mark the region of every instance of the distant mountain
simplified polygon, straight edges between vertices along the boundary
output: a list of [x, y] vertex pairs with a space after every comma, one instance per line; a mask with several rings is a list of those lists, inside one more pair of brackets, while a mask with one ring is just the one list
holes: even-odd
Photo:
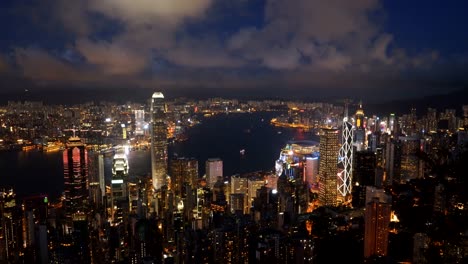
[[462, 114], [462, 105], [468, 105], [468, 88], [464, 88], [450, 93], [444, 94], [434, 95], [417, 98], [391, 101], [382, 103], [364, 104], [365, 113], [374, 113], [380, 115], [387, 115], [391, 113], [394, 113], [398, 115], [409, 113], [411, 108], [416, 108], [418, 116], [424, 115], [427, 111], [427, 108], [434, 108], [441, 112], [445, 109], [455, 109], [458, 115]]

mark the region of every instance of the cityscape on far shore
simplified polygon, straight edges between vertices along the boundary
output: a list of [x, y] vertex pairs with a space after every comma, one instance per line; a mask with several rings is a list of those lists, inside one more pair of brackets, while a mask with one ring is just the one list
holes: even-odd
[[[362, 101], [344, 100], [339, 104], [275, 100], [242, 100], [215, 98], [204, 100], [166, 99], [162, 92], [154, 92], [147, 102], [119, 104], [104, 102], [75, 105], [47, 105], [37, 101], [11, 102], [0, 107], [0, 155], [24, 155], [25, 160], [33, 154], [56, 158], [59, 163], [63, 188], [58, 194], [48, 194], [45, 190], [17, 195], [24, 182], [13, 181], [0, 192], [1, 246], [1, 260], [6, 263], [229, 263], [273, 262], [282, 263], [322, 263], [329, 260], [337, 261], [342, 257], [331, 254], [333, 247], [342, 246], [354, 262], [387, 263], [409, 261], [415, 263], [449, 262], [456, 263], [466, 259], [468, 237], [466, 232], [467, 200], [465, 189], [465, 166], [468, 156], [468, 104], [458, 110], [428, 108], [425, 114], [419, 116], [414, 108], [399, 117], [394, 113], [378, 116], [367, 112]], [[222, 165], [236, 161], [214, 156], [204, 160], [195, 157], [183, 157], [170, 150], [172, 146], [191, 140], [191, 132], [217, 119], [224, 124], [238, 117], [263, 124], [275, 137], [291, 131], [300, 137], [283, 138], [267, 170], [260, 170], [247, 167], [242, 170], [235, 164], [232, 174], [226, 174]], [[146, 171], [137, 175], [132, 172], [132, 152], [147, 156]], [[233, 157], [256, 160], [256, 156], [247, 155], [254, 149], [243, 148]], [[244, 136], [254, 136], [256, 125], [238, 128]], [[280, 140], [261, 135], [254, 140]], [[215, 138], [209, 138], [215, 144], [230, 144]], [[48, 178], [39, 171], [35, 177]], [[14, 173], [16, 169], [6, 168], [7, 173]], [[259, 118], [266, 113], [271, 119]], [[227, 133], [220, 128], [216, 133]]]
[[309, 0], [0, 0], [0, 264], [396, 264], [468, 264], [468, 1]]

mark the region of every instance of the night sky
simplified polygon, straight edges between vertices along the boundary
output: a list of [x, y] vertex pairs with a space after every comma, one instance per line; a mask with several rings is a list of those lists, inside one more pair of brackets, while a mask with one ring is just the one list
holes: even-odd
[[215, 96], [317, 98], [348, 96], [364, 98], [370, 101], [420, 97], [433, 94], [446, 93], [468, 87], [468, 1], [317, 0], [59, 0], [0, 0], [0, 94], [4, 97], [28, 93], [41, 94], [45, 102], [49, 96], [58, 97], [72, 93], [84, 97], [115, 95], [131, 98], [146, 97], [157, 89], [178, 96]]

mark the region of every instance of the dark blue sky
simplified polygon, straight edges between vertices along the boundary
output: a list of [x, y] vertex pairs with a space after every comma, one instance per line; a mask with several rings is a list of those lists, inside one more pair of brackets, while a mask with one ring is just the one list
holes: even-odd
[[468, 32], [465, 28], [468, 23], [468, 1], [453, 1], [329, 0], [240, 0], [234, 1], [212, 0], [88, 0], [78, 1], [56, 0], [2, 0], [0, 6], [0, 94], [17, 94], [27, 89], [46, 95], [52, 92], [59, 95], [74, 92], [104, 94], [113, 91], [132, 91], [143, 96], [155, 90], [162, 90], [167, 94], [192, 96], [293, 97], [322, 98], [351, 96], [376, 100], [417, 97], [467, 88]]

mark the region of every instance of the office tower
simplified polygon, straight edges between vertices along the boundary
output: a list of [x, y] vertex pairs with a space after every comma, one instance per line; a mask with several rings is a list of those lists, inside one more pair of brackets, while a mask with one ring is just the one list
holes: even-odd
[[362, 102], [359, 103], [359, 107], [357, 110], [355, 114], [355, 123], [354, 140], [354, 144], [356, 148], [357, 151], [363, 150], [365, 148], [365, 144], [366, 130], [364, 118], [364, 112], [362, 106]]
[[156, 92], [152, 95], [151, 104], [151, 152], [152, 170], [152, 174], [153, 186], [155, 190], [160, 190], [162, 186], [166, 185], [167, 171], [167, 135], [166, 112], [166, 106], [164, 102], [164, 95], [160, 92]]
[[0, 263], [15, 263], [19, 262], [20, 252], [22, 248], [21, 242], [21, 231], [22, 233], [21, 224], [21, 214], [20, 207], [16, 205], [16, 194], [11, 190], [0, 190]]
[[376, 157], [374, 152], [368, 151], [360, 151], [355, 153], [354, 158], [353, 183], [353, 198], [352, 202], [354, 207], [364, 207], [366, 204], [365, 200], [366, 194], [366, 186], [374, 186], [376, 181]]
[[127, 181], [129, 168], [126, 154], [122, 152], [118, 152], [114, 155], [113, 162], [112, 170], [111, 191], [111, 206], [112, 218], [115, 223], [119, 223], [123, 222], [124, 212], [128, 211]]
[[219, 177], [223, 177], [223, 163], [221, 159], [217, 158], [211, 158], [213, 159], [208, 159], [206, 162], [206, 178], [207, 184], [211, 189], [217, 181], [218, 176]]
[[438, 124], [437, 115], [437, 110], [432, 108], [428, 108], [427, 111], [426, 121], [425, 132], [427, 133], [432, 132], [436, 132], [437, 128], [437, 122]]
[[374, 152], [375, 152], [380, 143], [380, 132], [374, 132], [371, 134], [369, 134], [367, 138], [368, 142], [368, 149]]
[[390, 131], [391, 134], [395, 134], [396, 124], [397, 126], [395, 115], [394, 113], [391, 113], [389, 118], [389, 122], [388, 127]]
[[[26, 263], [47, 263], [46, 255], [44, 252], [44, 236], [46, 232], [45, 227], [49, 219], [48, 197], [44, 195], [32, 196], [24, 197], [22, 206], [23, 212], [23, 234], [24, 258]], [[67, 222], [65, 224], [65, 228], [64, 232], [67, 234], [71, 234], [74, 230], [72, 225], [73, 217], [81, 212], [77, 211], [72, 214], [71, 218], [67, 218]], [[44, 259], [46, 262], [42, 262]], [[47, 245], [46, 241], [45, 245]]]
[[339, 194], [344, 198], [341, 199], [346, 200], [346, 197], [351, 194], [352, 183], [352, 177], [353, 145], [353, 128], [352, 124], [348, 120], [348, 107], [346, 104], [345, 109], [345, 115], [343, 119], [342, 136], [341, 140], [342, 144], [339, 153], [339, 160], [338, 165], [341, 170], [338, 174], [338, 190]]
[[94, 206], [98, 207], [104, 205], [105, 196], [106, 194], [104, 172], [104, 159], [103, 155], [95, 152], [90, 153], [89, 164], [89, 193], [90, 201]]
[[231, 177], [231, 194], [235, 194], [238, 193], [243, 194], [247, 194], [248, 192], [248, 180], [247, 178], [243, 178], [238, 175], [236, 175]]
[[391, 184], [394, 182], [400, 182], [401, 176], [401, 169], [402, 149], [402, 145], [401, 141], [397, 140], [392, 140], [388, 142], [386, 147], [385, 162], [386, 180], [387, 184]]
[[424, 167], [424, 162], [418, 157], [418, 153], [422, 150], [424, 139], [417, 137], [399, 137], [402, 145], [401, 152], [401, 172], [400, 181], [407, 181], [412, 179], [421, 178], [423, 177]]
[[305, 182], [307, 182], [309, 188], [314, 188], [317, 186], [318, 182], [319, 161], [319, 157], [306, 157], [305, 166]]
[[[372, 196], [371, 200], [366, 204], [365, 219], [364, 251], [364, 257], [367, 258], [373, 256], [387, 256], [389, 226], [391, 213], [391, 198], [384, 194], [378, 192], [376, 197]], [[369, 198], [366, 193], [366, 201]]]
[[260, 179], [249, 179], [248, 182], [248, 192], [249, 206], [251, 206], [254, 200], [257, 196], [257, 190], [261, 189], [264, 185], [265, 187], [265, 181]]
[[66, 148], [63, 153], [64, 177], [64, 185], [65, 199], [64, 204], [66, 216], [69, 220], [74, 213], [87, 211], [86, 210], [88, 195], [87, 183], [88, 181], [88, 155], [84, 143], [82, 143], [81, 139], [77, 137], [71, 137], [66, 145]]
[[177, 197], [185, 198], [185, 186], [190, 186], [190, 188], [196, 188], [198, 183], [198, 160], [191, 158], [175, 158], [171, 160], [170, 166], [171, 184], [171, 189]]
[[245, 194], [239, 193], [231, 193], [230, 198], [230, 209], [231, 213], [235, 214], [235, 213], [239, 212], [243, 214], [248, 214], [249, 210], [249, 207], [246, 207], [246, 203], [245, 202], [246, 198], [247, 198]]
[[143, 110], [135, 110], [134, 115], [135, 113], [135, 135], [140, 136], [146, 134], [144, 133], [145, 125], [145, 111]]
[[364, 112], [362, 106], [362, 102], [359, 103], [359, 108], [357, 110], [355, 115], [356, 125], [356, 129], [361, 130], [365, 128], [364, 121]]
[[354, 178], [360, 186], [374, 186], [375, 182], [376, 156], [374, 152], [370, 151], [361, 151], [355, 153], [354, 174]]
[[337, 206], [337, 167], [339, 147], [338, 134], [338, 129], [323, 129], [323, 135], [320, 136], [320, 154], [319, 177], [319, 202], [324, 206]]

